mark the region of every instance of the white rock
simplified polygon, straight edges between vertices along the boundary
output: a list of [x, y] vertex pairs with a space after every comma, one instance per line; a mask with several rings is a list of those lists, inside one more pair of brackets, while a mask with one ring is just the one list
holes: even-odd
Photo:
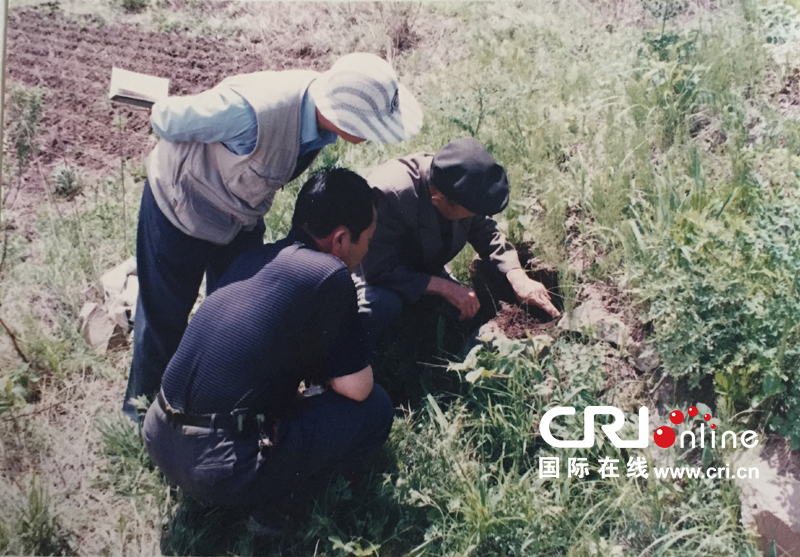
[[126, 288], [126, 284], [129, 275], [135, 275], [136, 271], [136, 262], [135, 257], [132, 257], [102, 275], [100, 280], [103, 286], [106, 301], [110, 301], [120, 296]]
[[800, 555], [800, 482], [791, 474], [784, 473], [788, 460], [799, 460], [789, 450], [773, 452], [768, 458], [763, 450], [760, 455], [755, 449], [745, 449], [739, 453], [731, 468], [731, 472], [741, 467], [746, 469], [757, 468], [759, 478], [735, 479], [741, 490], [742, 512], [742, 521], [746, 524], [755, 527], [761, 539], [761, 547], [765, 555], [771, 554], [771, 548], [774, 541], [777, 555]]
[[486, 343], [490, 343], [497, 338], [507, 338], [497, 323], [493, 320], [482, 325], [478, 331], [478, 335], [477, 336], [478, 340]]
[[86, 302], [82, 308], [79, 314], [79, 327], [82, 331], [87, 320], [91, 314], [98, 306], [95, 302]]
[[573, 309], [573, 311], [564, 315], [557, 325], [558, 329], [573, 331], [588, 335], [595, 339], [608, 342], [620, 346], [624, 346], [629, 335], [628, 327], [617, 317], [607, 312], [594, 302], [588, 302]]
[[126, 282], [124, 289], [119, 296], [118, 300], [126, 307], [135, 308], [136, 306], [139, 288], [138, 276], [134, 275], [129, 275]]
[[81, 312], [83, 318], [81, 331], [85, 340], [99, 355], [103, 355], [110, 349], [121, 347], [127, 345], [127, 328], [122, 327], [107, 313], [105, 309], [93, 303], [86, 304]]
[[115, 324], [119, 326], [122, 331], [126, 334], [132, 330], [133, 324], [130, 315], [130, 308], [123, 305], [116, 304], [107, 308], [107, 310], [110, 317]]

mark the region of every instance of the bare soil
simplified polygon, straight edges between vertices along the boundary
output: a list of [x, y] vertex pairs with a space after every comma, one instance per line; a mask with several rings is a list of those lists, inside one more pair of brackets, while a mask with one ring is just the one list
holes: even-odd
[[[479, 322], [493, 321], [505, 335], [511, 338], [525, 338], [529, 332], [534, 335], [540, 334], [556, 326], [552, 317], [543, 310], [530, 304], [519, 304], [512, 287], [504, 276], [494, 270], [490, 264], [477, 257], [470, 263], [470, 273], [474, 289], [481, 305]], [[552, 302], [559, 310], [563, 310], [563, 300], [558, 283], [558, 269], [548, 265], [534, 256], [532, 252], [532, 245], [522, 243], [517, 249], [519, 260], [529, 277], [543, 284], [550, 294]]]
[[535, 335], [545, 334], [555, 328], [555, 321], [540, 320], [534, 317], [522, 306], [501, 302], [501, 309], [493, 320], [507, 337], [517, 339], [526, 338], [528, 334]]

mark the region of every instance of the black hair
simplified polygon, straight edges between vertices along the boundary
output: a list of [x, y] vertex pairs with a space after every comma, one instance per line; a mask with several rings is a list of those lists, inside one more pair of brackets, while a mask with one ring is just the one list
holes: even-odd
[[297, 197], [292, 223], [292, 227], [302, 229], [315, 238], [325, 238], [339, 226], [343, 225], [349, 231], [352, 242], [358, 242], [362, 232], [370, 226], [373, 220], [374, 192], [363, 177], [346, 168], [335, 168], [317, 172], [306, 181]]

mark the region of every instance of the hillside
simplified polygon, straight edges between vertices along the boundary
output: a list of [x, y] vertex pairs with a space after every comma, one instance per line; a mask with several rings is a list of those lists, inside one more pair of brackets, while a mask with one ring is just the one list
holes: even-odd
[[[429, 3], [298, 3], [191, 0], [19, 0], [10, 7], [5, 102], [0, 283], [0, 553], [78, 555], [390, 555], [671, 556], [798, 555], [768, 531], [747, 502], [758, 485], [749, 478], [711, 478], [707, 470], [796, 461], [800, 434], [800, 15], [784, 2], [710, 0]], [[547, 283], [567, 317], [560, 323], [510, 301], [473, 348], [454, 347], [439, 333], [423, 364], [407, 343], [410, 331], [400, 330], [375, 361], [376, 376], [398, 406], [390, 442], [353, 477], [331, 482], [325, 495], [279, 539], [267, 543], [245, 532], [245, 516], [201, 506], [178, 495], [149, 460], [136, 430], [119, 412], [131, 358], [130, 337], [100, 352], [85, 342], [79, 316], [86, 303], [104, 304], [103, 274], [134, 255], [138, 207], [145, 177], [144, 158], [156, 142], [145, 113], [108, 102], [107, 89], [112, 65], [171, 79], [170, 95], [196, 94], [234, 73], [295, 68], [326, 69], [342, 54], [369, 51], [389, 59], [425, 109], [425, 128], [415, 139], [400, 145], [338, 143], [326, 149], [316, 166], [339, 164], [364, 174], [394, 155], [435, 151], [453, 138], [475, 136], [507, 170], [513, 200], [498, 220], [537, 278]], [[681, 410], [680, 429], [709, 440], [707, 446], [635, 449], [614, 447], [596, 425], [598, 444], [588, 449], [554, 448], [540, 434], [542, 415], [558, 407], [614, 406], [625, 414], [624, 440], [633, 438], [644, 406], [649, 410], [648, 441]], [[302, 177], [282, 190], [267, 218], [267, 242], [285, 235]], [[718, 433], [756, 431], [759, 450], [711, 444], [711, 423]], [[584, 433], [582, 420], [560, 418], [552, 430], [561, 439], [580, 439]], [[452, 264], [460, 281], [468, 282], [474, 252], [467, 248]], [[657, 477], [656, 468], [702, 469], [699, 477]], [[577, 478], [566, 474], [569, 458], [587, 458], [588, 474]], [[770, 513], [792, 516], [787, 487]], [[542, 458], [560, 458], [561, 476], [546, 477]], [[608, 475], [602, 459], [618, 461], [618, 475]], [[792, 482], [798, 474], [787, 464], [779, 474]], [[635, 461], [644, 462], [648, 475], [630, 473]]]

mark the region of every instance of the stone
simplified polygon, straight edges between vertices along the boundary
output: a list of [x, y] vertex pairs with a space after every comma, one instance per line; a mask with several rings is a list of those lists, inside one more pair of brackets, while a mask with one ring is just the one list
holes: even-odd
[[497, 338], [507, 338], [498, 324], [493, 321], [489, 321], [480, 327], [478, 331], [477, 338], [480, 341], [486, 343], [490, 343]]
[[533, 336], [529, 335], [524, 339], [515, 339], [509, 338], [495, 321], [490, 321], [479, 328], [475, 341], [500, 348], [506, 343], [520, 343], [529, 346], [530, 350], [538, 356], [536, 357], [541, 357], [549, 351], [549, 347], [553, 344], [554, 338], [545, 334]]
[[644, 373], [648, 373], [656, 369], [661, 366], [661, 361], [658, 352], [652, 346], [631, 342], [628, 346], [628, 352], [631, 357], [635, 369]]
[[[734, 479], [741, 490], [742, 512], [742, 523], [755, 528], [761, 541], [761, 549], [764, 555], [800, 555], [800, 451], [791, 451], [787, 440], [773, 438], [768, 441], [761, 451], [745, 449], [738, 453], [731, 467], [732, 476], [734, 468], [758, 468], [758, 478]], [[771, 552], [774, 543], [775, 553]]]
[[104, 355], [108, 350], [127, 346], [127, 329], [123, 327], [102, 307], [92, 302], [85, 304], [80, 313], [81, 332], [85, 341], [93, 348], [98, 355]]
[[570, 313], [565, 313], [557, 325], [558, 329], [577, 332], [588, 335], [592, 338], [610, 343], [620, 347], [625, 345], [629, 336], [628, 327], [616, 316], [607, 312], [599, 305], [591, 301], [574, 308]]
[[136, 267], [135, 258], [132, 257], [102, 275], [101, 280], [104, 290], [105, 308], [110, 317], [126, 334], [132, 330], [139, 288], [138, 278], [136, 274]]
[[95, 310], [98, 306], [98, 304], [91, 302], [86, 302], [82, 308], [79, 314], [79, 327], [82, 331], [87, 320], [89, 317]]
[[135, 275], [129, 275], [126, 282], [125, 287], [119, 296], [118, 299], [123, 306], [128, 307], [135, 311], [139, 289], [138, 277]]
[[129, 275], [135, 275], [136, 271], [136, 261], [133, 256], [102, 275], [100, 281], [103, 286], [106, 302], [119, 297], [122, 292], [125, 291]]
[[119, 326], [122, 331], [126, 334], [132, 330], [133, 326], [131, 318], [131, 311], [129, 307], [117, 304], [107, 308], [107, 312], [114, 323]]

